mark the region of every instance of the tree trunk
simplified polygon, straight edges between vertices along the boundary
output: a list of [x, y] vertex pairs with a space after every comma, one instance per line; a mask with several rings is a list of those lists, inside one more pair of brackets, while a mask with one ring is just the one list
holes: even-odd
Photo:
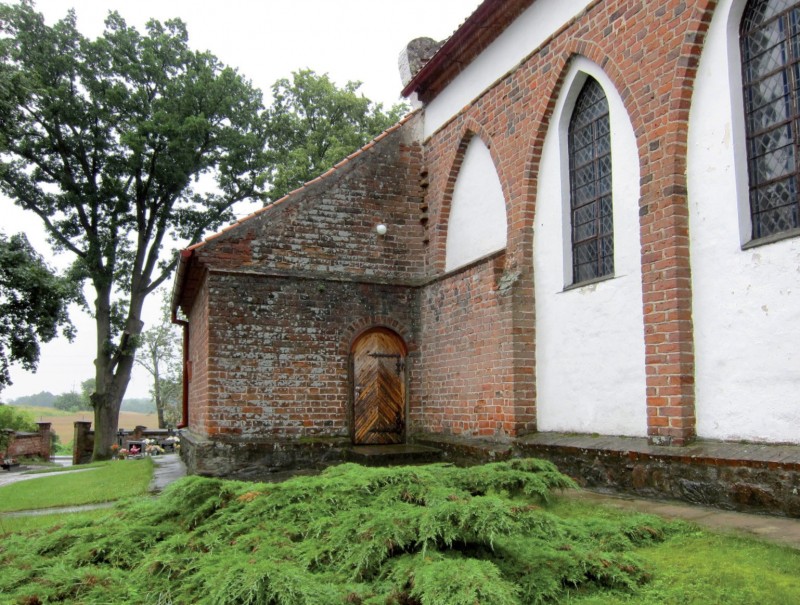
[[161, 386], [158, 363], [157, 362], [157, 355], [154, 351], [153, 358], [153, 366], [154, 370], [153, 374], [154, 380], [154, 393], [153, 391], [156, 406], [158, 421], [158, 428], [162, 429], [165, 428], [164, 413], [165, 402], [164, 402], [161, 390]]
[[123, 398], [130, 380], [133, 366], [137, 339], [142, 330], [141, 313], [144, 296], [131, 296], [131, 304], [125, 328], [117, 347], [111, 345], [111, 289], [95, 282], [97, 297], [95, 304], [95, 316], [97, 331], [96, 383], [95, 392], [91, 397], [94, 413], [95, 434], [92, 461], [111, 459], [112, 455], [111, 447], [115, 442], [119, 419], [119, 414]]
[[121, 402], [121, 398], [115, 403], [111, 397], [101, 397], [96, 394], [92, 396], [94, 408], [94, 441], [92, 461], [105, 460], [112, 458], [111, 446], [116, 442], [116, 436], [118, 428], [119, 411]]

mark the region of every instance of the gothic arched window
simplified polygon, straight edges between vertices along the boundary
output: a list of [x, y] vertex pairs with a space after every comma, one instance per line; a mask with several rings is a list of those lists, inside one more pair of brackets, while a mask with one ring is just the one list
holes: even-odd
[[568, 134], [573, 283], [575, 284], [614, 274], [613, 241], [611, 147], [608, 101], [602, 88], [596, 80], [589, 77], [580, 92], [570, 121]]
[[746, 8], [741, 23], [740, 38], [743, 74], [743, 87], [749, 182], [749, 194], [753, 240], [796, 229], [800, 226], [800, 206], [798, 180], [798, 150], [800, 118], [800, 4], [796, 0], [759, 0], [750, 2]]

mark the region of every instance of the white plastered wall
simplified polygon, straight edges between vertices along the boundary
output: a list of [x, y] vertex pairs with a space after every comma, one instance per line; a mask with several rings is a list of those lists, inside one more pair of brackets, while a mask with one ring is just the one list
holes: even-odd
[[774, 442], [800, 442], [800, 236], [744, 250], [741, 246], [750, 239], [750, 222], [738, 28], [745, 2], [734, 0], [721, 0], [711, 23], [699, 67], [689, 120], [688, 185], [690, 208], [690, 255], [692, 266], [693, 311], [695, 341], [697, 433], [701, 437], [730, 440], [741, 439]]
[[427, 138], [458, 113], [498, 79], [511, 70], [563, 25], [586, 8], [591, 0], [536, 0], [494, 41], [477, 57], [442, 91], [425, 107], [424, 134]]
[[507, 240], [507, 217], [505, 200], [497, 173], [488, 148], [479, 137], [474, 136], [469, 142], [455, 183], [447, 229], [445, 270], [449, 271], [465, 265], [486, 255], [505, 248]]
[[[534, 269], [536, 309], [536, 348], [537, 420], [539, 430], [642, 436], [647, 435], [645, 356], [641, 284], [639, 218], [639, 165], [636, 141], [631, 123], [618, 92], [600, 67], [584, 58], [576, 58], [567, 75], [544, 144], [539, 174], [534, 241]], [[615, 260], [615, 277], [590, 285], [566, 289], [571, 279], [571, 256], [567, 130], [574, 103], [587, 75], [596, 79], [603, 88], [608, 99], [612, 142], [612, 178]]]

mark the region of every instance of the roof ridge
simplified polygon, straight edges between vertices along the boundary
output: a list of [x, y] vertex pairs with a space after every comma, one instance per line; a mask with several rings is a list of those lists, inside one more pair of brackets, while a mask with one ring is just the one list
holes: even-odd
[[193, 251], [244, 223], [286, 202], [298, 193], [324, 180], [369, 150], [382, 140], [399, 129], [421, 110], [413, 110], [397, 122], [379, 134], [363, 146], [335, 164], [327, 171], [286, 194], [286, 195], [222, 228], [221, 230], [206, 237], [201, 241], [184, 249], [188, 251]]

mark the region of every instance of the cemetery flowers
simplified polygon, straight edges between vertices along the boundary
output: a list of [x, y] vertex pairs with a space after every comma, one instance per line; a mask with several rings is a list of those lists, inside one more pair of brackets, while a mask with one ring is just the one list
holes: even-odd
[[151, 456], [164, 454], [165, 452], [164, 448], [158, 444], [158, 442], [154, 439], [148, 439], [150, 438], [144, 440], [144, 450], [146, 454]]

